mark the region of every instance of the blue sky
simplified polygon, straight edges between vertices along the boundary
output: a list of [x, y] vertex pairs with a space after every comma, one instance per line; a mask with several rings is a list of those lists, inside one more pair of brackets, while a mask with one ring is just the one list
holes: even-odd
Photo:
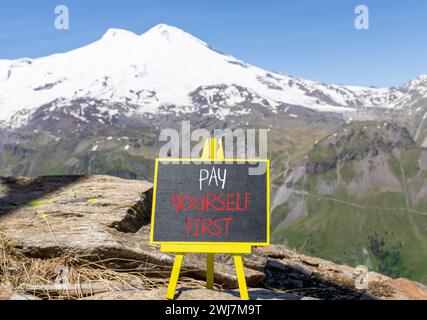
[[[184, 29], [219, 49], [247, 62], [269, 70], [278, 71], [309, 79], [327, 82], [370, 86], [397, 86], [427, 72], [427, 1], [423, 0], [283, 0], [279, 1], [225, 0], [178, 0], [147, 1], [137, 0], [93, 0], [87, 1], [45, 0], [41, 1], [27, 0], [3, 0], [0, 5], [0, 59], [27, 57], [37, 57], [73, 49], [97, 40], [109, 27], [124, 28], [140, 34], [158, 23], [166, 23]], [[70, 12], [70, 30], [57, 31], [54, 27], [54, 8], [60, 4], [68, 5]], [[358, 30], [354, 29], [355, 7], [360, 4], [367, 5], [370, 11], [370, 30]]]

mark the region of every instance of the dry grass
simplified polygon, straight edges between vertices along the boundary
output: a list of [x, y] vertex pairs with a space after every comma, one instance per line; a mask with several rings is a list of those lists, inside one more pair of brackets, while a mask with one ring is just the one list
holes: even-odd
[[[0, 297], [2, 287], [17, 293], [25, 293], [24, 287], [27, 285], [50, 285], [55, 284], [58, 276], [58, 267], [65, 267], [68, 271], [68, 283], [77, 285], [97, 283], [101, 283], [105, 287], [105, 291], [115, 291], [135, 289], [144, 290], [150, 290], [167, 286], [168, 278], [147, 277], [146, 273], [150, 271], [146, 269], [120, 270], [113, 270], [105, 266], [105, 261], [70, 254], [55, 258], [49, 259], [28, 258], [21, 253], [0, 233]], [[81, 298], [85, 295], [81, 293], [76, 296], [65, 295], [59, 292], [52, 294], [52, 292], [46, 292], [37, 295], [44, 299], [76, 299]], [[200, 288], [205, 286], [205, 282], [183, 277], [178, 282], [188, 288]]]

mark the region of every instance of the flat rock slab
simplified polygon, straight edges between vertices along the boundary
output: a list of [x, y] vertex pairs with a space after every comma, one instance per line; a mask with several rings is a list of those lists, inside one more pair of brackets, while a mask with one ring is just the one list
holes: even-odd
[[151, 183], [135, 180], [131, 181], [105, 176], [90, 176], [86, 177], [62, 176], [58, 177], [24, 178], [1, 179], [0, 192], [0, 217], [1, 231], [26, 254], [36, 257], [53, 257], [69, 251], [90, 254], [102, 253], [106, 248], [118, 249], [123, 246], [121, 235], [128, 235], [136, 232], [145, 224], [149, 223], [149, 216], [143, 207], [151, 200], [148, 193], [152, 187]]
[[[151, 214], [152, 184], [146, 181], [128, 180], [107, 176], [53, 176], [49, 177], [23, 178], [0, 178], [0, 231], [25, 255], [37, 258], [51, 258], [71, 253], [85, 256], [89, 260], [104, 260], [105, 265], [112, 268], [141, 269], [147, 276], [169, 277], [175, 255], [160, 252], [158, 246], [149, 244], [149, 226]], [[245, 273], [249, 286], [257, 286], [265, 277], [263, 270], [267, 262], [267, 255], [258, 252], [244, 258], [246, 268]], [[227, 288], [236, 288], [237, 282], [233, 261], [217, 255], [215, 266], [215, 281]], [[206, 278], [205, 255], [187, 254], [183, 262], [182, 275], [199, 279]]]

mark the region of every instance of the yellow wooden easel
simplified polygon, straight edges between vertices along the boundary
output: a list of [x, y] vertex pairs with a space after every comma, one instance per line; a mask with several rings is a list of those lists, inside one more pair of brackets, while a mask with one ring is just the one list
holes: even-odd
[[[251, 253], [251, 244], [245, 244], [234, 243], [224, 244], [212, 244], [161, 244], [160, 250], [163, 252], [175, 252], [176, 254], [168, 287], [167, 294], [167, 299], [174, 299], [178, 279], [184, 255], [184, 253], [207, 253], [207, 259], [206, 287], [213, 290], [214, 284], [214, 253], [221, 254], [221, 253], [234, 255], [234, 259], [241, 300], [249, 300], [243, 265], [242, 255]], [[211, 138], [206, 141], [204, 147], [201, 160], [220, 161], [224, 160], [224, 153], [220, 139]]]

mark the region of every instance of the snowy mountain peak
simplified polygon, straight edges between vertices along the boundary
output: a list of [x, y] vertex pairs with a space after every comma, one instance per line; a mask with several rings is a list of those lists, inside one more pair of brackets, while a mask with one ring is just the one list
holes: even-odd
[[132, 38], [136, 38], [137, 36], [136, 34], [127, 30], [123, 29], [113, 28], [111, 28], [107, 30], [102, 37], [102, 39], [108, 39], [115, 38], [113, 39], [121, 38], [125, 38], [127, 39]]
[[410, 81], [403, 86], [401, 87], [405, 90], [411, 90], [419, 88], [421, 85], [421, 87], [425, 87], [427, 84], [427, 74], [422, 74], [415, 79]]
[[66, 108], [68, 102], [79, 100], [100, 101], [131, 106], [136, 114], [158, 113], [166, 107], [173, 106], [173, 112], [193, 112], [197, 110], [224, 117], [230, 114], [238, 114], [238, 109], [248, 111], [249, 106], [258, 105], [277, 112], [285, 105], [293, 105], [321, 111], [346, 113], [365, 109], [382, 107], [393, 108], [405, 94], [405, 90], [397, 89], [351, 87], [315, 82], [264, 70], [250, 65], [229, 55], [221, 53], [190, 34], [178, 28], [160, 23], [141, 35], [122, 29], [109, 29], [100, 40], [86, 46], [68, 52], [35, 59], [0, 60], [0, 122], [23, 125], [40, 106], [53, 104], [52, 108]]
[[198, 43], [206, 46], [206, 43], [188, 33], [183, 30], [176, 27], [165, 24], [158, 24], [150, 29], [139, 37], [142, 39], [148, 39], [160, 41], [173, 42], [184, 42], [182, 41], [189, 42], [187, 41]]
[[157, 32], [165, 34], [165, 33], [174, 34], [174, 33], [181, 34], [186, 32], [181, 29], [177, 28], [177, 27], [162, 23], [156, 25], [147, 31], [146, 33]]

